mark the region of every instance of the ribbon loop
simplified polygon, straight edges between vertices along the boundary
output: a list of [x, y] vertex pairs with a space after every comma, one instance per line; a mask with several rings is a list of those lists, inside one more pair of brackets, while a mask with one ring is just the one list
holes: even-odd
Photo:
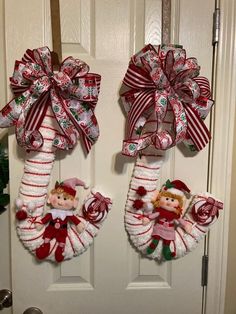
[[218, 211], [219, 210], [223, 209], [223, 203], [214, 199], [215, 198], [209, 197], [208, 197], [206, 202], [206, 206], [205, 211], [206, 209], [207, 213], [208, 211], [210, 216], [214, 216], [217, 215]]
[[96, 200], [94, 204], [93, 205], [93, 210], [96, 211], [99, 209], [102, 212], [106, 210], [108, 205], [112, 203], [111, 202], [110, 198], [105, 197], [98, 192], [96, 192], [96, 195], [95, 193], [94, 197]]
[[43, 145], [44, 140], [39, 130], [49, 105], [51, 107], [59, 126], [59, 132], [55, 136], [53, 142], [56, 147], [63, 149], [71, 149], [76, 143], [81, 134], [87, 153], [96, 141], [99, 135], [99, 130], [94, 111], [98, 98], [101, 77], [97, 74], [89, 73], [89, 66], [83, 61], [69, 57], [63, 61], [58, 72], [54, 74], [52, 67], [51, 53], [48, 47], [44, 47], [26, 51], [21, 61], [16, 61], [13, 75], [10, 79], [12, 89], [16, 97], [6, 105], [0, 113], [0, 127], [8, 127], [14, 124], [16, 125], [16, 136], [19, 144], [29, 150], [36, 150]]
[[[208, 80], [203, 77], [198, 77], [200, 68], [197, 62], [196, 58], [186, 58], [186, 52], [182, 47], [168, 46], [159, 46], [155, 49], [152, 45], [148, 45], [132, 57], [126, 74], [124, 78], [123, 83], [131, 89], [120, 95], [128, 116], [127, 123], [127, 136], [124, 142], [123, 153], [132, 156], [136, 156], [140, 150], [152, 145], [158, 149], [165, 150], [183, 141], [192, 149], [202, 150], [210, 139], [210, 134], [203, 121], [209, 112], [214, 102], [210, 99], [210, 89]], [[149, 127], [152, 123], [152, 129]]]

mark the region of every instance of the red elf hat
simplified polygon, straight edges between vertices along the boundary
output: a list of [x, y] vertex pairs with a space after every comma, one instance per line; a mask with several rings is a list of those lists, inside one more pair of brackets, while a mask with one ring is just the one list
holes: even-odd
[[64, 191], [65, 192], [74, 197], [75, 197], [76, 193], [76, 191], [75, 187], [78, 186], [84, 186], [82, 187], [87, 188], [86, 183], [81, 180], [77, 178], [73, 178], [65, 180], [64, 181], [60, 183], [57, 181], [55, 185], [55, 189], [59, 188], [59, 187], [63, 189]]
[[165, 184], [163, 185], [162, 190], [164, 190], [176, 195], [182, 196], [183, 197], [186, 193], [190, 193], [190, 189], [187, 187], [185, 183], [180, 180], [175, 180], [173, 181], [167, 180]]

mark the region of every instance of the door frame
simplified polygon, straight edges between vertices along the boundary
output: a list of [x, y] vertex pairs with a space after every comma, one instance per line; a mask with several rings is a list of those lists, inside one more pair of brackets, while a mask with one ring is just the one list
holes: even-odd
[[[209, 258], [208, 271], [208, 282], [207, 287], [203, 296], [203, 314], [224, 314], [226, 289], [228, 253], [229, 222], [232, 173], [234, 132], [236, 105], [236, 91], [235, 87], [236, 81], [236, 57], [235, 53], [236, 49], [236, 27], [236, 4], [234, 0], [215, 0], [215, 4], [220, 10], [220, 25], [219, 42], [216, 49], [216, 57], [214, 63], [215, 78], [214, 87], [214, 97], [215, 103], [211, 115], [211, 129], [212, 139], [210, 144], [209, 169], [209, 192], [215, 195], [224, 202], [224, 209], [220, 214], [220, 219], [210, 230], [206, 243]], [[179, 42], [178, 38], [179, 28], [178, 22], [179, 20], [178, 11], [179, 13], [180, 0], [171, 0], [171, 19], [172, 23], [171, 32], [171, 36], [172, 42]]]
[[[216, 83], [215, 104], [212, 115], [213, 137], [211, 145], [211, 192], [224, 201], [224, 211], [221, 212], [221, 217], [219, 223], [215, 224], [210, 233], [209, 240], [209, 270], [208, 285], [206, 299], [206, 314], [216, 313], [217, 314], [224, 314], [225, 296], [228, 253], [228, 239], [229, 225], [231, 184], [230, 184], [232, 176], [231, 172], [232, 168], [233, 147], [235, 112], [236, 89], [234, 88], [236, 81], [236, 58], [235, 54], [236, 48], [236, 30], [235, 26], [236, 10], [236, 5], [234, 0], [221, 0], [220, 6], [221, 12], [221, 21], [220, 38], [218, 46], [218, 56], [216, 64]], [[173, 6], [176, 10], [175, 4], [180, 0], [172, 0]], [[172, 28], [173, 32], [177, 33], [177, 30]]]
[[235, 22], [236, 16], [236, 5], [234, 0], [220, 0], [220, 33], [217, 51], [215, 91], [215, 105], [212, 114], [212, 131], [213, 137], [211, 145], [210, 184], [211, 192], [224, 202], [224, 209], [221, 213], [219, 221], [210, 231], [208, 242], [209, 252], [209, 265], [208, 282], [206, 298], [206, 314], [216, 313], [217, 314], [224, 314], [227, 271], [228, 249], [229, 221], [230, 209], [231, 184], [232, 176], [233, 148], [236, 99], [236, 91], [235, 87], [236, 79], [236, 58], [235, 54], [236, 48], [236, 42], [235, 38], [236, 34]]

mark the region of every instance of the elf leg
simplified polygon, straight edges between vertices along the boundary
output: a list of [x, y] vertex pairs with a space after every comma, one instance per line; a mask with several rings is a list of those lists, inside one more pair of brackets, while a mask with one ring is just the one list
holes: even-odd
[[65, 243], [59, 242], [61, 243], [58, 243], [55, 253], [55, 260], [58, 262], [62, 262], [64, 259], [64, 255]]
[[58, 244], [55, 251], [55, 260], [58, 262], [62, 262], [64, 259], [65, 258], [64, 253], [66, 240], [68, 235], [67, 228], [62, 228], [57, 230], [56, 239], [56, 243], [58, 243]]
[[41, 260], [45, 258], [49, 255], [50, 249], [50, 240], [52, 239], [46, 238], [45, 237], [44, 242], [40, 247], [36, 249], [35, 253], [37, 258]]
[[155, 250], [159, 242], [160, 238], [159, 236], [153, 236], [152, 242], [151, 242], [147, 248], [146, 252], [148, 255], [153, 253]]
[[163, 239], [163, 250], [162, 248], [163, 255], [166, 260], [172, 260], [173, 257], [170, 249], [170, 245], [171, 241], [169, 240], [167, 240]]

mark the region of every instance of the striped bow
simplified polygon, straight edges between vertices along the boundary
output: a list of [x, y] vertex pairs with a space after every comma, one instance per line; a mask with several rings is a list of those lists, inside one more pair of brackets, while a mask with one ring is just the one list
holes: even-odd
[[89, 69], [88, 65], [81, 60], [68, 57], [62, 62], [58, 73], [54, 73], [52, 68], [51, 53], [48, 47], [44, 47], [32, 50], [27, 50], [21, 61], [16, 61], [13, 75], [10, 79], [12, 89], [16, 97], [8, 103], [0, 113], [0, 127], [7, 127], [15, 125], [18, 144], [29, 150], [36, 150], [43, 145], [44, 140], [39, 130], [41, 126], [49, 105], [60, 127], [53, 141], [54, 146], [61, 149], [71, 149], [76, 143], [78, 138], [81, 136], [85, 145], [86, 152], [88, 152], [99, 136], [99, 130], [94, 111], [98, 98], [101, 77], [97, 74], [88, 73]]
[[192, 149], [202, 150], [209, 141], [210, 134], [203, 121], [209, 112], [213, 103], [210, 99], [210, 89], [208, 79], [198, 76], [200, 69], [195, 58], [190, 58], [186, 59], [186, 51], [179, 46], [158, 46], [156, 50], [152, 45], [149, 44], [132, 57], [126, 74], [123, 81], [129, 90], [121, 94], [121, 98], [128, 116], [127, 123], [127, 136], [123, 148], [123, 154], [134, 156], [141, 150], [153, 144], [157, 149], [165, 150], [173, 146], [184, 140]]
[[108, 205], [112, 203], [111, 202], [110, 198], [106, 197], [105, 197], [101, 194], [98, 192], [97, 191], [94, 195], [95, 201], [92, 207], [93, 209], [93, 211], [98, 211], [98, 210], [102, 212], [104, 211], [108, 211]]
[[204, 210], [210, 215], [208, 216], [213, 216], [218, 215], [218, 211], [222, 209], [223, 209], [223, 203], [220, 201], [218, 201], [211, 197], [208, 197], [206, 201], [206, 204]]

